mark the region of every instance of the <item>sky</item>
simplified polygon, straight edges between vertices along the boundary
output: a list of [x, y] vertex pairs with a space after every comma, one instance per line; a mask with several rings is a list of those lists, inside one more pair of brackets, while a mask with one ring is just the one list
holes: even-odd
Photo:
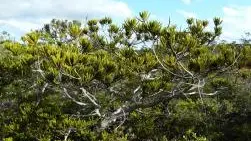
[[29, 31], [42, 28], [43, 25], [50, 22], [52, 18], [61, 19], [73, 20], [72, 19], [83, 21], [86, 17], [91, 18], [99, 18], [109, 16], [119, 23], [129, 17], [137, 16], [140, 11], [150, 11], [152, 19], [156, 19], [160, 21], [164, 24], [167, 24], [170, 17], [171, 23], [183, 28], [186, 28], [186, 19], [190, 17], [198, 19], [209, 20], [210, 24], [209, 28], [213, 29], [212, 20], [215, 17], [220, 17], [223, 21], [223, 32], [221, 39], [229, 41], [235, 41], [240, 39], [245, 32], [251, 32], [251, 0], [0, 0], [0, 31], [7, 31], [18, 40], [23, 35]]

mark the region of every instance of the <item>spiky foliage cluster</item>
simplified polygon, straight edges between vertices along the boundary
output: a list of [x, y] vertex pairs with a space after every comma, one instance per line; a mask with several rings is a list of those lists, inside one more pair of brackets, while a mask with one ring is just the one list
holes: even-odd
[[23, 43], [5, 40], [0, 47], [0, 92], [1, 96], [0, 103], [0, 139], [7, 140], [164, 140], [228, 140], [233, 138], [237, 140], [245, 140], [249, 138], [251, 125], [248, 121], [250, 106], [249, 96], [251, 53], [251, 48], [246, 44], [242, 48], [229, 44], [215, 42], [222, 32], [221, 25], [222, 21], [218, 18], [214, 19], [214, 31], [207, 31], [208, 22], [203, 20], [187, 19], [188, 28], [179, 31], [173, 24], [163, 25], [158, 21], [149, 19], [149, 12], [140, 12], [139, 17], [127, 19], [120, 27], [113, 23], [111, 18], [89, 20], [84, 23], [78, 21], [52, 20], [50, 24], [46, 24], [42, 29], [30, 32], [22, 37]]

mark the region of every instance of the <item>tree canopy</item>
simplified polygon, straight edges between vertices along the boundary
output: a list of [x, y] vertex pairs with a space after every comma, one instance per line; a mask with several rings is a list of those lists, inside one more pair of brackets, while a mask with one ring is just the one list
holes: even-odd
[[171, 23], [164, 25], [156, 20], [149, 20], [149, 12], [140, 12], [138, 17], [126, 19], [121, 25], [114, 24], [112, 18], [92, 19], [85, 22], [52, 19], [51, 23], [47, 24], [41, 29], [29, 32], [22, 37], [22, 42], [18, 42], [1, 38], [0, 55], [0, 140], [105, 140], [109, 141], [124, 140], [156, 140], [167, 141], [182, 140], [186, 141], [229, 140], [250, 140], [251, 132], [250, 114], [251, 110], [250, 92], [251, 60], [251, 46], [246, 42], [240, 47], [235, 44], [216, 42], [222, 32], [222, 21], [219, 17], [213, 19], [214, 27], [211, 31], [207, 29], [209, 22], [205, 20], [193, 19], [187, 19], [187, 28], [181, 30]]

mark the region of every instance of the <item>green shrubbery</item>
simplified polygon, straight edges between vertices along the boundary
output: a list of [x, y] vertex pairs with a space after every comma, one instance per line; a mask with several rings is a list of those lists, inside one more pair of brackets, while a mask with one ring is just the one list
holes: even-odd
[[120, 26], [114, 24], [110, 18], [105, 18], [98, 20], [90, 20], [85, 23], [75, 21], [53, 20], [43, 28], [26, 34], [22, 38], [22, 43], [3, 39], [0, 46], [0, 140], [105, 140], [109, 141], [126, 140], [154, 140], [167, 141], [182, 140], [186, 141], [229, 140], [249, 140], [251, 133], [250, 112], [251, 108], [250, 95], [250, 63], [251, 47], [246, 43], [241, 47], [225, 43], [214, 43], [222, 32], [221, 25], [222, 21], [218, 18], [214, 19], [214, 31], [208, 31], [204, 30], [208, 25], [208, 21], [191, 19], [187, 20], [188, 28], [181, 31], [173, 25], [162, 25], [159, 21], [149, 20], [148, 12], [143, 12], [136, 18], [128, 19]]

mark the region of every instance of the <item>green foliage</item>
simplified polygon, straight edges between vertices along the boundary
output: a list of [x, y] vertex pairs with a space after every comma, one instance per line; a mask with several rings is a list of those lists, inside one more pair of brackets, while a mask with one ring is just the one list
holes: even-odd
[[126, 140], [181, 140], [188, 141], [227, 140], [248, 140], [250, 136], [250, 123], [251, 103], [250, 99], [251, 53], [250, 47], [246, 42], [241, 48], [233, 44], [217, 43], [216, 40], [222, 32], [222, 19], [214, 18], [214, 31], [205, 30], [209, 23], [205, 20], [187, 19], [188, 28], [179, 31], [174, 25], [164, 25], [156, 20], [150, 20], [149, 12], [141, 12], [138, 17], [126, 19], [121, 26], [114, 24], [111, 18], [96, 19], [88, 20], [83, 23], [75, 20], [71, 21], [54, 19], [39, 30], [32, 31], [24, 35], [21, 42], [17, 42], [0, 38], [0, 140], [105, 140], [109, 141]]

